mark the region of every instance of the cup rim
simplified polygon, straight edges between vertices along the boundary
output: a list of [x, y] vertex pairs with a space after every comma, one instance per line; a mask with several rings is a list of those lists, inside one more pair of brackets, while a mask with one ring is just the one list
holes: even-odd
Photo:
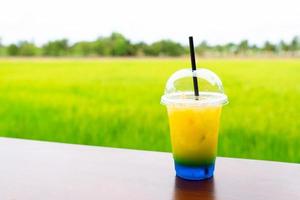
[[185, 106], [195, 106], [222, 105], [226, 105], [228, 102], [228, 98], [224, 93], [216, 92], [199, 92], [199, 98], [201, 99], [196, 100], [194, 93], [195, 92], [189, 91], [185, 91], [183, 92], [175, 92], [167, 94], [164, 94], [161, 98], [161, 104], [168, 106], [170, 105]]

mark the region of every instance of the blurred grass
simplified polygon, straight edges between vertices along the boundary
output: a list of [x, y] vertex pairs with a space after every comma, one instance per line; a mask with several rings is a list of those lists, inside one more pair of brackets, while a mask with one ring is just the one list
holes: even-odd
[[[166, 80], [175, 70], [185, 67], [189, 67], [189, 59], [124, 59], [82, 60], [51, 60], [1, 59], [0, 67], [0, 135], [3, 136], [95, 145], [165, 151], [170, 151], [170, 146], [167, 117], [165, 109], [160, 103], [160, 98], [163, 93]], [[214, 71], [222, 78], [225, 90], [231, 103], [224, 107], [221, 124], [219, 147], [219, 155], [224, 156], [274, 160], [300, 163], [299, 145], [300, 147], [300, 60], [293, 59], [259, 60], [245, 60], [231, 59], [208, 60], [199, 60], [199, 66], [203, 66]]]

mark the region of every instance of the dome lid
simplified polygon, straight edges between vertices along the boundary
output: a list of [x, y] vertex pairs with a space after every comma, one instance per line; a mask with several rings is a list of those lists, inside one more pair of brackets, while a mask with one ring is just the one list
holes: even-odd
[[[161, 99], [161, 103], [165, 105], [175, 104], [176, 105], [193, 105], [197, 106], [208, 105], [223, 105], [228, 103], [228, 99], [224, 92], [223, 86], [221, 81], [219, 77], [213, 72], [207, 69], [202, 68], [194, 71], [191, 69], [182, 69], [177, 71], [171, 75], [166, 84], [165, 92]], [[199, 96], [195, 96], [193, 81], [193, 77], [197, 77], [198, 84]]]

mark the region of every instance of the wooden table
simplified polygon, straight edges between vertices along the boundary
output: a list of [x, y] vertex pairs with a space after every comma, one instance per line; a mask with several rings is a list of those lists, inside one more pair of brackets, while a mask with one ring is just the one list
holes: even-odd
[[4, 138], [0, 138], [0, 200], [75, 200], [80, 199], [85, 200], [130, 199], [152, 199], [156, 200], [181, 199], [247, 200], [268, 199], [300, 199], [300, 165], [275, 162], [260, 161], [241, 159], [217, 158], [215, 178], [205, 181], [185, 181], [175, 177], [174, 173], [172, 157], [170, 153], [165, 153], [120, 149], [64, 144]]

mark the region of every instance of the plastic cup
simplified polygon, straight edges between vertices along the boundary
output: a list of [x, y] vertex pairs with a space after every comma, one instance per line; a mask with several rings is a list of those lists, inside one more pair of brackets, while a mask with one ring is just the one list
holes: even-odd
[[[214, 173], [215, 163], [217, 152], [218, 135], [222, 106], [227, 103], [227, 96], [224, 94], [222, 84], [217, 75], [210, 71], [205, 69], [202, 69], [195, 71], [188, 69], [184, 69], [176, 72], [170, 77], [167, 83], [165, 93], [162, 97], [161, 101], [167, 108], [173, 156], [175, 165], [176, 175], [181, 178], [191, 180], [202, 180], [212, 177]], [[192, 81], [192, 76], [196, 76], [198, 78], [199, 86], [199, 97], [194, 96]]]

